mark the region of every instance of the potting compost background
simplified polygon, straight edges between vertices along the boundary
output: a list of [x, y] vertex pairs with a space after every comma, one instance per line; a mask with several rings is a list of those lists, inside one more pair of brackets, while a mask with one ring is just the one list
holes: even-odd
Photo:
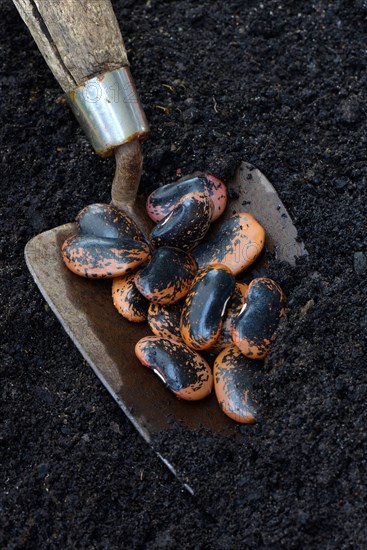
[[1, 548], [252, 548], [365, 548], [367, 544], [366, 480], [367, 414], [367, 376], [364, 339], [366, 331], [366, 115], [367, 63], [366, 34], [367, 2], [363, 0], [304, 1], [118, 0], [113, 2], [123, 32], [133, 72], [152, 130], [152, 137], [144, 146], [145, 158], [142, 188], [145, 192], [195, 170], [208, 170], [227, 180], [242, 159], [253, 163], [268, 176], [292, 215], [310, 256], [293, 269], [273, 262], [268, 273], [279, 281], [289, 298], [289, 308], [265, 367], [267, 374], [257, 393], [262, 404], [262, 421], [255, 426], [238, 428], [239, 439], [225, 439], [198, 432], [190, 435], [174, 424], [161, 442], [173, 460], [178, 457], [186, 464], [185, 476], [200, 489], [194, 499], [180, 485], [133, 428], [75, 348], [38, 292], [23, 260], [23, 247], [33, 235], [73, 219], [80, 208], [93, 202], [109, 201], [114, 162], [96, 157], [64, 102], [59, 88], [10, 0], [1, 0], [1, 40], [1, 338], [1, 541]]

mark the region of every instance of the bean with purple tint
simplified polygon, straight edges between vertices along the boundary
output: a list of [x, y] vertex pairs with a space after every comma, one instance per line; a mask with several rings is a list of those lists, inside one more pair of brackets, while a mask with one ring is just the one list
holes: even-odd
[[151, 193], [147, 200], [147, 212], [150, 218], [155, 222], [159, 222], [168, 215], [182, 197], [188, 194], [195, 192], [205, 193], [213, 202], [214, 208], [212, 221], [216, 220], [224, 211], [227, 203], [227, 188], [221, 180], [210, 174], [202, 176], [193, 176], [177, 182], [160, 187]]

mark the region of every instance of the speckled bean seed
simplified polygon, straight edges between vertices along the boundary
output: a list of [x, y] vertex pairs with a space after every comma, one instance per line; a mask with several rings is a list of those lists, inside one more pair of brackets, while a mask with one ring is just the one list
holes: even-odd
[[210, 350], [211, 352], [219, 354], [224, 348], [233, 344], [232, 337], [232, 330], [234, 323], [242, 308], [245, 302], [248, 285], [242, 282], [236, 282], [236, 284], [232, 295], [228, 303], [228, 307], [224, 318], [221, 332], [218, 339]]
[[211, 393], [213, 382], [213, 377], [209, 366], [203, 358], [183, 344], [177, 341], [154, 336], [141, 339], [136, 345], [135, 350], [136, 355], [142, 364], [153, 370], [170, 390], [179, 398], [187, 400], [197, 400], [202, 399]]
[[113, 239], [82, 235], [75, 235], [65, 241], [62, 247], [62, 253], [63, 259], [66, 265], [71, 271], [80, 276], [90, 278], [108, 278], [120, 276], [133, 271], [143, 262], [148, 258], [150, 251], [147, 244], [138, 240], [133, 240], [129, 238]]
[[197, 270], [196, 264], [191, 255], [182, 250], [171, 247], [163, 247], [158, 249], [152, 254], [152, 258], [148, 266], [141, 270], [136, 276], [135, 283], [139, 291], [149, 300], [156, 303], [165, 304], [175, 303], [185, 296], [188, 292]]
[[149, 303], [140, 293], [136, 287], [134, 282], [135, 278], [135, 273], [120, 277], [114, 278], [112, 284], [112, 294], [113, 302], [117, 310], [123, 317], [132, 322], [142, 322], [147, 319]]
[[274, 281], [268, 278], [255, 278], [250, 284], [247, 293], [246, 302], [241, 312], [235, 321], [232, 331], [232, 338], [234, 343], [239, 347], [243, 354], [250, 358], [257, 359], [264, 358], [269, 353], [274, 333], [279, 323], [280, 318], [284, 315], [286, 304], [286, 299], [280, 286]]
[[213, 374], [215, 391], [221, 410], [232, 419], [240, 423], [251, 424], [256, 422], [258, 414], [258, 404], [253, 394], [253, 385], [260, 382], [263, 377], [263, 366], [257, 362], [252, 361], [244, 356], [236, 346], [233, 345], [224, 349], [215, 361]]
[[227, 303], [231, 296], [235, 285], [235, 280], [230, 270], [225, 265], [214, 264], [198, 272], [187, 296], [182, 310], [181, 323], [181, 333], [183, 340], [187, 345], [196, 350], [202, 350], [210, 348], [217, 340], [221, 331]]
[[224, 221], [215, 236], [209, 240], [201, 243], [191, 252], [197, 262], [199, 270], [213, 263], [220, 263], [225, 265], [236, 275], [248, 267], [259, 255], [265, 243], [265, 232], [263, 228], [250, 213], [238, 213]]
[[214, 206], [210, 198], [205, 193], [191, 193], [181, 198], [170, 213], [154, 227], [150, 235], [150, 241], [153, 247], [168, 246], [172, 246], [186, 250], [190, 250], [202, 240], [209, 228], [212, 218], [213, 210]]
[[77, 216], [76, 221], [81, 235], [88, 235], [97, 237], [117, 239], [128, 237], [137, 240], [144, 240], [142, 233], [134, 221], [114, 206], [107, 204], [102, 204], [98, 203], [89, 205], [81, 210]]
[[154, 222], [158, 222], [167, 216], [181, 198], [186, 195], [195, 192], [205, 193], [210, 197], [214, 205], [212, 221], [216, 220], [224, 212], [227, 202], [227, 189], [223, 182], [211, 174], [203, 176], [194, 176], [178, 182], [160, 187], [151, 193], [147, 200], [147, 213]]
[[181, 341], [180, 322], [183, 303], [182, 300], [173, 304], [165, 305], [158, 304], [151, 302], [148, 311], [148, 323], [152, 331], [155, 335]]

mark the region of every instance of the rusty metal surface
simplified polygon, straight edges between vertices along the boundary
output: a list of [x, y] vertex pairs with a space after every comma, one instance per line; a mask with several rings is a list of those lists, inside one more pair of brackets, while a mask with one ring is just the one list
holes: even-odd
[[[214, 393], [208, 398], [198, 402], [182, 402], [164, 388], [158, 377], [139, 363], [134, 354], [134, 346], [139, 339], [150, 334], [148, 325], [130, 323], [119, 315], [113, 305], [111, 294], [111, 280], [93, 280], [77, 277], [64, 266], [60, 252], [61, 243], [75, 231], [75, 224], [67, 224], [42, 233], [34, 238], [26, 245], [25, 254], [28, 267], [40, 290], [66, 331], [99, 378], [147, 442], [154, 443], [154, 436], [161, 430], [166, 428], [170, 419], [175, 419], [192, 431], [202, 427], [217, 433], [227, 435], [233, 432], [235, 424], [220, 411]], [[250, 211], [264, 226], [267, 232], [266, 247], [275, 251], [279, 259], [293, 263], [296, 257], [305, 254], [304, 245], [297, 241], [297, 232], [273, 187], [261, 173], [250, 165], [243, 163], [229, 188], [239, 196], [230, 201], [225, 217], [239, 211]], [[266, 261], [267, 251], [258, 260], [252, 273], [257, 274]]]

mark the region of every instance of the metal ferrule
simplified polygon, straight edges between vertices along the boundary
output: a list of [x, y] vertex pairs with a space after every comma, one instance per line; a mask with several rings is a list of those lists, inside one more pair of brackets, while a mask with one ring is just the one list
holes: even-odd
[[142, 108], [130, 71], [127, 66], [116, 70], [102, 74], [90, 79], [68, 94], [68, 100], [74, 113], [95, 151], [102, 156], [109, 156], [115, 148], [122, 144], [138, 139], [145, 139], [149, 134], [149, 126]]

